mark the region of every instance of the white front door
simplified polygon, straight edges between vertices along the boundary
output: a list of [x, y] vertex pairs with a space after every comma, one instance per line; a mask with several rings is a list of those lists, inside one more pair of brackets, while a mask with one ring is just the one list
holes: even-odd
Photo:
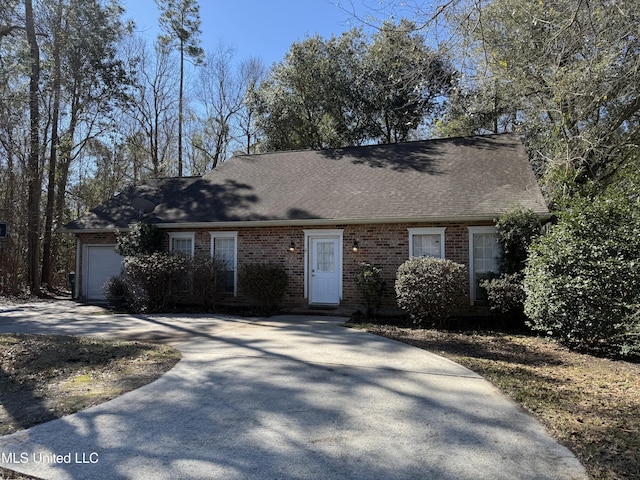
[[311, 238], [310, 244], [311, 250], [310, 267], [310, 303], [315, 304], [329, 304], [336, 305], [340, 303], [342, 270], [341, 259], [341, 245], [340, 238]]

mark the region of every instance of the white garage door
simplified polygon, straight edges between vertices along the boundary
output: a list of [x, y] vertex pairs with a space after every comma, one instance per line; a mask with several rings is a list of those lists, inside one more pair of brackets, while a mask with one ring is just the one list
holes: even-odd
[[85, 246], [84, 252], [85, 266], [83, 274], [83, 293], [86, 298], [92, 300], [102, 300], [106, 299], [103, 289], [104, 284], [110, 277], [119, 275], [121, 273], [123, 257], [116, 253], [114, 249], [116, 245], [92, 245], [90, 246]]

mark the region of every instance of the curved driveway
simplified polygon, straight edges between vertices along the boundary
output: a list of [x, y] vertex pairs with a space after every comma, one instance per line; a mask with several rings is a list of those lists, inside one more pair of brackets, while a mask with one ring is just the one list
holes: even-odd
[[554, 479], [587, 479], [584, 469], [567, 449], [557, 444], [537, 422], [478, 375], [446, 359], [400, 343], [342, 327], [342, 318], [288, 316], [254, 319], [225, 316], [133, 316], [105, 314], [100, 308], [63, 302], [0, 307], [0, 331], [50, 333], [151, 339], [164, 341], [178, 348], [184, 356], [177, 366], [154, 383], [87, 410], [0, 439], [0, 465], [46, 479], [390, 479]]

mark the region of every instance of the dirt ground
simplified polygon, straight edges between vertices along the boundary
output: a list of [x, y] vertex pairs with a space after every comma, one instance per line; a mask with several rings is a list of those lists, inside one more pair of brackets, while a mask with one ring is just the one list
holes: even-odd
[[173, 367], [180, 358], [180, 353], [171, 347], [135, 341], [112, 341], [99, 339], [63, 336], [23, 335], [0, 335], [0, 435], [4, 435], [87, 408], [111, 399], [151, 382]]

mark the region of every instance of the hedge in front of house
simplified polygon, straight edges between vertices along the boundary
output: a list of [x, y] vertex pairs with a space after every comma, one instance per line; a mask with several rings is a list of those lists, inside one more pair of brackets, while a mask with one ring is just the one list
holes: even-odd
[[412, 257], [399, 266], [396, 274], [395, 289], [398, 306], [408, 313], [412, 320], [417, 323], [427, 322], [438, 325], [443, 325], [444, 321], [450, 316], [452, 307], [464, 292], [467, 280], [466, 267], [461, 264], [448, 260], [430, 257]]
[[369, 262], [361, 262], [358, 266], [354, 279], [357, 288], [366, 306], [366, 317], [372, 317], [380, 306], [385, 288], [385, 282], [382, 278], [382, 270], [378, 267]]
[[166, 311], [176, 300], [175, 290], [179, 290], [180, 282], [189, 281], [187, 265], [189, 260], [183, 256], [159, 252], [150, 254], [138, 255], [125, 257], [122, 274], [109, 280], [105, 286], [105, 293], [110, 304], [119, 309], [123, 307], [128, 310], [135, 312], [159, 312]]
[[239, 271], [239, 291], [251, 298], [264, 314], [270, 314], [277, 311], [282, 303], [288, 282], [288, 276], [285, 268], [281, 265], [270, 263], [249, 263], [243, 265]]

